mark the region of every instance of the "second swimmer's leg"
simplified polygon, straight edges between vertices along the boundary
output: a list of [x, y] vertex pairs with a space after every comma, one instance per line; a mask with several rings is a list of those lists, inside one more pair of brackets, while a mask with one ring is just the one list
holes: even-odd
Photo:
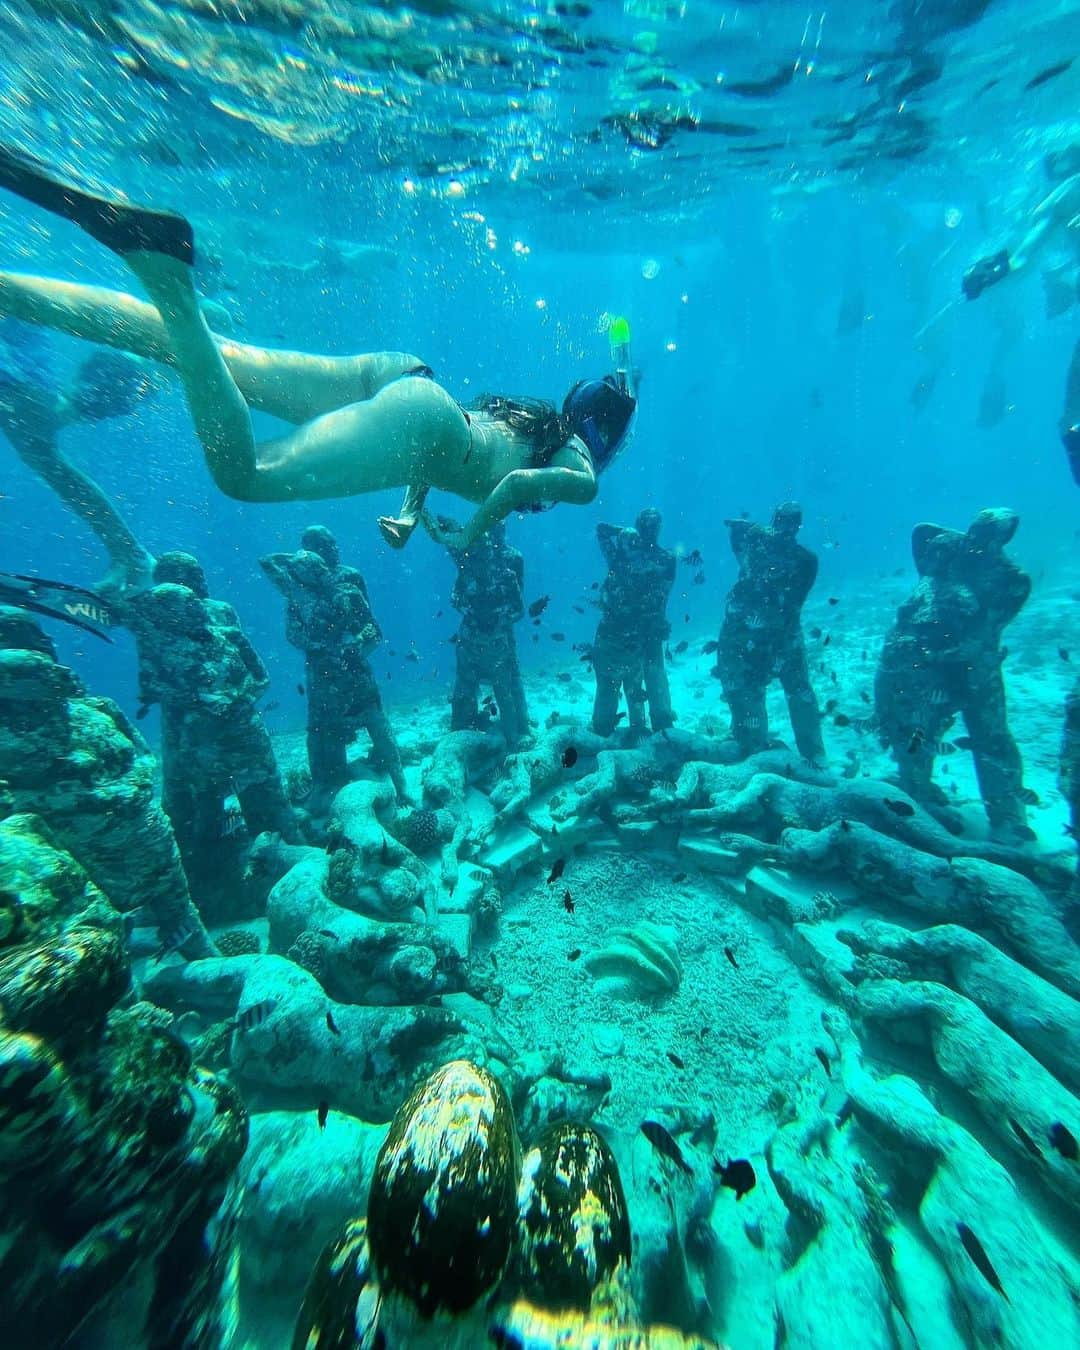
[[249, 411], [227, 368], [198, 304], [189, 266], [195, 257], [191, 225], [181, 216], [106, 199], [57, 177], [49, 167], [29, 155], [0, 146], [0, 186], [70, 221], [123, 257], [141, 280], [161, 316], [212, 476], [225, 494], [242, 498], [250, 494], [256, 475], [256, 452]]

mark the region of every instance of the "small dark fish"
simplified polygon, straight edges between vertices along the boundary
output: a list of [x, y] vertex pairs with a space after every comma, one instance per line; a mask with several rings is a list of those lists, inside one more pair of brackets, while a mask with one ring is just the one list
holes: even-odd
[[329, 1104], [325, 1101], [319, 1101], [317, 1109], [317, 1119], [320, 1130], [324, 1129], [327, 1121], [329, 1110]]
[[846, 833], [851, 831], [851, 823], [846, 819], [841, 819], [840, 824], [841, 830]]
[[569, 889], [565, 889], [563, 895], [562, 900], [563, 906], [567, 913], [572, 915], [575, 911], [575, 903]]
[[1030, 91], [1066, 72], [1073, 63], [1074, 59], [1070, 58], [1045, 68], [1029, 80], [1024, 87], [1025, 92]]
[[902, 818], [911, 818], [915, 813], [915, 808], [908, 803], [903, 801], [892, 799], [883, 799], [883, 804], [895, 814]]
[[528, 616], [535, 619], [540, 616], [548, 606], [551, 597], [548, 595], [544, 595], [530, 604], [528, 608]]
[[1076, 1138], [1068, 1128], [1060, 1122], [1056, 1122], [1050, 1127], [1049, 1134], [1050, 1142], [1057, 1151], [1064, 1157], [1072, 1161], [1080, 1161], [1080, 1149]]
[[435, 619], [439, 619], [443, 617], [444, 610], [439, 610], [435, 615]]
[[1019, 792], [1020, 800], [1027, 805], [1037, 807], [1041, 805], [1040, 799], [1037, 793], [1034, 789], [1027, 787], [1022, 787]]
[[246, 826], [242, 810], [237, 806], [231, 806], [224, 810], [220, 834], [222, 838], [230, 838], [245, 831]]
[[1009, 1117], [1009, 1123], [1016, 1135], [1027, 1150], [1034, 1156], [1042, 1158], [1042, 1152], [1030, 1134], [1017, 1122], [1011, 1117]]
[[579, 661], [583, 663], [592, 663], [593, 655], [590, 650], [579, 657]]
[[551, 640], [557, 642], [561, 642], [565, 641], [565, 634], [561, 632], [554, 632], [549, 635]]
[[860, 696], [864, 703], [869, 704], [871, 703], [871, 698], [869, 694], [864, 690], [860, 692]]
[[161, 933], [161, 942], [151, 959], [153, 964], [160, 962], [167, 956], [179, 950], [185, 944], [195, 931], [195, 923], [185, 920], [178, 924], [167, 932]]
[[825, 1051], [819, 1047], [815, 1047], [815, 1054], [822, 1066], [827, 1077], [831, 1079], [832, 1075], [830, 1061]]
[[700, 567], [703, 562], [703, 557], [699, 549], [695, 548], [682, 559], [683, 563], [691, 567]]
[[590, 589], [595, 590], [599, 589], [599, 582], [594, 580], [591, 584]]
[[840, 603], [839, 598], [835, 597], [828, 597], [828, 603], [831, 607]]
[[665, 1052], [670, 1062], [677, 1068], [681, 1070], [686, 1068], [684, 1061], [675, 1053], [669, 1050]]
[[135, 715], [136, 720], [143, 720], [149, 713], [151, 709], [151, 705], [143, 704], [137, 708]]
[[409, 651], [404, 658], [406, 662], [419, 663], [420, 659], [419, 655], [414, 651]]
[[674, 648], [674, 652], [676, 655], [680, 655], [688, 649], [689, 645], [688, 641], [684, 639], [679, 642]]
[[851, 722], [850, 717], [843, 713], [837, 713], [834, 718], [834, 725], [841, 728], [850, 726]]
[[547, 885], [551, 884], [562, 876], [565, 869], [565, 859], [559, 857], [553, 864], [547, 879]]
[[332, 930], [326, 929], [321, 929], [317, 931], [319, 934], [332, 940], [337, 940], [337, 935]]
[[570, 672], [559, 672], [556, 676], [557, 680], [562, 683], [568, 683], [572, 681], [573, 677]]
[[296, 688], [297, 692], [301, 697], [305, 696], [306, 692], [305, 687], [302, 683], [297, 683]]
[[723, 950], [726, 957], [733, 968], [738, 969], [740, 968], [732, 949], [730, 946], [725, 946]]
[[641, 1131], [657, 1151], [674, 1163], [687, 1174], [693, 1176], [693, 1171], [686, 1161], [678, 1144], [667, 1129], [657, 1121], [645, 1120], [640, 1127]]
[[907, 747], [907, 753], [912, 754], [916, 753], [925, 740], [925, 734], [921, 728], [915, 728], [909, 740]]
[[561, 757], [561, 763], [564, 768], [572, 768], [576, 763], [578, 759], [578, 753], [575, 747], [569, 745], [564, 751]]
[[960, 750], [968, 750], [972, 749], [973, 742], [969, 736], [960, 736], [953, 739], [953, 745]]
[[831, 698], [826, 702], [824, 710], [827, 715], [833, 712], [833, 711], [837, 706], [838, 701], [834, 698]]
[[704, 644], [703, 650], [703, 654], [707, 656], [716, 652], [719, 647], [719, 643], [713, 639]]
[[230, 1023], [236, 1031], [246, 1032], [261, 1024], [270, 1014], [277, 1005], [277, 1001], [269, 998], [248, 1006]]
[[331, 1010], [327, 1008], [326, 1015], [326, 1025], [329, 1031], [336, 1036], [340, 1036], [340, 1031], [335, 1021]]
[[276, 699], [272, 699], [262, 707], [261, 711], [264, 713], [270, 713], [276, 711], [281, 706], [280, 701]]
[[974, 1233], [965, 1223], [957, 1221], [957, 1230], [965, 1250], [986, 1281], [1008, 1302], [1008, 1297], [992, 1264], [982, 1244]]
[[585, 615], [585, 609], [581, 606], [575, 604], [572, 607], [573, 610], [580, 615]]
[[745, 1159], [731, 1160], [722, 1166], [715, 1158], [713, 1162], [713, 1170], [720, 1178], [722, 1185], [735, 1191], [737, 1202], [756, 1186], [756, 1175], [750, 1162]]
[[810, 628], [810, 636], [815, 640], [821, 637], [822, 633], [821, 627], [814, 627]]
[[567, 955], [568, 961], [573, 962], [577, 961], [582, 956], [582, 949], [578, 948], [573, 948]]
[[706, 579], [704, 572], [699, 572], [694, 575], [693, 580], [693, 585], [703, 585]]
[[687, 880], [687, 873], [683, 872], [678, 872], [672, 878], [672, 884], [679, 884]]
[[691, 616], [688, 613], [684, 615], [684, 624], [689, 624]]
[[1058, 647], [1058, 655], [1061, 660], [1065, 662], [1070, 662], [1070, 654], [1069, 650], [1063, 647]]
[[[543, 620], [537, 618], [533, 620], [533, 627], [540, 627]], [[535, 638], [534, 636], [534, 640], [538, 640]]]
[[831, 641], [831, 634], [826, 634], [823, 640], [822, 645], [824, 647], [828, 646]]

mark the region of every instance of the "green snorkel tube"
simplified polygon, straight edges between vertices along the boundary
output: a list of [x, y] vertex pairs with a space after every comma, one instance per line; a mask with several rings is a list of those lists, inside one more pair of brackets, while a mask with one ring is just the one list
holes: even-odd
[[610, 321], [608, 329], [609, 344], [612, 368], [615, 380], [621, 392], [631, 398], [636, 398], [630, 348], [631, 332], [628, 320], [622, 316], [615, 316]]

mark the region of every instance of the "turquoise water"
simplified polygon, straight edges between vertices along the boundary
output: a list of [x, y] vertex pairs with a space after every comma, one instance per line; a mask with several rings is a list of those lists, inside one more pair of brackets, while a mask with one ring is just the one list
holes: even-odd
[[[2, 142], [93, 189], [185, 213], [195, 229], [195, 282], [211, 330], [272, 352], [412, 352], [461, 405], [492, 391], [552, 400], [609, 370], [612, 317], [628, 319], [639, 404], [633, 441], [600, 478], [595, 500], [507, 518], [525, 573], [517, 646], [533, 728], [517, 757], [497, 732], [449, 732], [458, 627], [452, 557], [420, 528], [403, 552], [386, 547], [375, 520], [398, 511], [403, 486], [322, 500], [248, 503], [227, 498], [208, 473], [180, 379], [161, 362], [141, 367], [147, 395], [115, 417], [67, 419], [50, 442], [95, 481], [147, 553], [191, 552], [266, 668], [257, 696], [288, 809], [250, 807], [240, 770], [202, 734], [172, 742], [145, 653], [170, 624], [108, 586], [102, 540], [14, 450], [42, 428], [25, 403], [5, 404], [0, 568], [94, 591], [115, 610], [109, 638], [38, 615], [80, 691], [9, 635], [0, 691], [0, 1021], [11, 1087], [18, 1055], [54, 1055], [69, 1086], [40, 1116], [11, 1088], [0, 1155], [11, 1344], [287, 1346], [317, 1254], [368, 1207], [386, 1126], [419, 1083], [452, 1059], [487, 1066], [509, 1094], [514, 1125], [474, 1148], [498, 1155], [511, 1191], [544, 1129], [570, 1119], [599, 1131], [621, 1180], [634, 1253], [615, 1278], [626, 1304], [552, 1292], [516, 1235], [462, 1308], [419, 1311], [407, 1279], [457, 1239], [371, 1240], [386, 1344], [533, 1344], [588, 1344], [586, 1305], [609, 1339], [657, 1323], [738, 1350], [777, 1345], [1068, 1345], [1078, 1341], [1076, 819], [1059, 782], [1065, 707], [1080, 656], [1079, 496], [1061, 434], [1080, 418], [1073, 362], [1077, 330], [1080, 8], [1073, 0], [620, 5], [84, 4], [3, 6]], [[1020, 523], [1006, 551], [1033, 587], [1001, 641], [1009, 725], [1024, 761], [1019, 833], [988, 824], [962, 718], [932, 730], [937, 686], [914, 679], [915, 725], [937, 742], [936, 795], [908, 797], [909, 742], [882, 747], [874, 680], [886, 635], [916, 584], [911, 530], [922, 521], [963, 533], [983, 508], [1010, 508]], [[414, 820], [357, 735], [344, 798], [311, 787], [304, 737], [312, 680], [259, 558], [295, 551], [313, 523], [334, 531], [344, 564], [361, 571], [381, 638], [365, 654], [399, 748]], [[725, 520], [762, 521], [793, 499], [819, 570], [801, 619], [826, 748], [816, 766], [795, 753], [780, 686], [768, 693], [774, 747], [736, 764], [714, 648], [738, 569]], [[660, 543], [677, 556], [665, 648], [676, 730], [634, 746], [623, 726], [604, 744], [591, 733], [601, 522], [630, 526], [646, 505], [661, 511]], [[0, 193], [0, 355], [5, 379], [59, 407], [94, 348], [14, 304], [10, 271], [144, 295], [127, 264], [73, 224]], [[164, 764], [214, 797], [211, 825], [155, 805]], [[233, 1090], [219, 1176], [189, 1180], [212, 1103]], [[408, 1168], [445, 1167], [452, 1148], [429, 1118]], [[1012, 270], [966, 300], [964, 274], [1004, 248]], [[63, 942], [113, 976], [64, 983]], [[210, 934], [233, 957], [196, 952], [186, 886]], [[463, 1213], [516, 1219], [456, 1178]], [[187, 632], [194, 664], [224, 672], [224, 648]], [[721, 1173], [732, 1159], [750, 1162], [756, 1184], [739, 1199]], [[428, 505], [463, 522], [475, 507], [437, 490]], [[516, 1299], [547, 1308], [527, 1334], [508, 1310]], [[256, 410], [256, 440], [283, 435], [286, 424]], [[685, 1167], [641, 1131], [661, 1123]], [[310, 851], [287, 857], [263, 829]], [[406, 1217], [421, 1186], [388, 1202]], [[43, 979], [47, 1016], [25, 990]]]

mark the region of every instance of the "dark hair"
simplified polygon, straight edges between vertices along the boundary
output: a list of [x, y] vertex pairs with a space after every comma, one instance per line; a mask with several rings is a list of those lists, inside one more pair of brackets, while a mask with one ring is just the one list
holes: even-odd
[[528, 440], [538, 454], [551, 454], [566, 444], [572, 433], [571, 425], [557, 410], [554, 404], [546, 400], [524, 396], [511, 396], [481, 392], [468, 406], [469, 411], [484, 412], [494, 419], [505, 423]]

